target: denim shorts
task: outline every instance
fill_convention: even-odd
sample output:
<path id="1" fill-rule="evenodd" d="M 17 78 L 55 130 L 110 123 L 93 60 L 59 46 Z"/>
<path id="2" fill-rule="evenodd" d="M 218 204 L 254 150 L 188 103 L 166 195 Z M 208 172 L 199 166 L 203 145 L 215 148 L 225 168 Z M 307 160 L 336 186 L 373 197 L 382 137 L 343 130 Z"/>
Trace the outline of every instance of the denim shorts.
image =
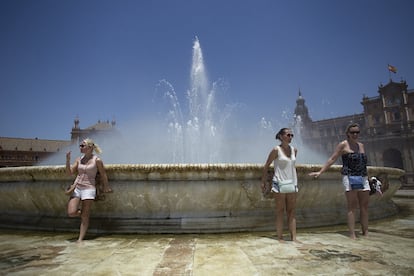
<path id="1" fill-rule="evenodd" d="M 350 186 L 348 176 L 346 175 L 342 175 L 342 181 L 344 188 L 346 192 L 352 190 Z M 363 177 L 364 179 L 364 185 L 362 190 L 359 191 L 370 191 L 370 187 L 368 179 L 368 177 Z"/>

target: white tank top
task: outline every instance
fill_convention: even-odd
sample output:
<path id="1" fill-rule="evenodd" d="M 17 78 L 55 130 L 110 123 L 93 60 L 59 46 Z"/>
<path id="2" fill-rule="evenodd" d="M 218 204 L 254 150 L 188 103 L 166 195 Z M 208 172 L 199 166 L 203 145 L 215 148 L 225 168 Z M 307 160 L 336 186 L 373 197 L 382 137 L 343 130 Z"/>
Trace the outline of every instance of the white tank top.
<path id="1" fill-rule="evenodd" d="M 293 180 L 294 185 L 297 187 L 297 174 L 295 166 L 296 160 L 295 152 L 293 146 L 290 146 L 291 150 L 291 156 L 290 158 L 286 156 L 284 152 L 280 146 L 277 146 L 278 152 L 278 156 L 274 161 L 274 172 L 273 181 L 279 182 L 280 181 L 289 180 Z"/>

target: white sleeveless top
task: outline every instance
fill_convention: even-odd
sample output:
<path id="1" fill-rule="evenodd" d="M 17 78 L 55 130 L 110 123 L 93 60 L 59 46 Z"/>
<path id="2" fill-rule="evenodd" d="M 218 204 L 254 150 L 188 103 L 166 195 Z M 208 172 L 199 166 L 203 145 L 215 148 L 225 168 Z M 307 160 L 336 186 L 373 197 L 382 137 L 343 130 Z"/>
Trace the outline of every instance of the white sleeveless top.
<path id="1" fill-rule="evenodd" d="M 296 160 L 295 152 L 293 146 L 290 146 L 291 150 L 291 156 L 290 158 L 286 156 L 284 152 L 280 146 L 277 146 L 278 152 L 278 156 L 274 161 L 274 172 L 273 181 L 277 182 L 287 180 L 293 180 L 294 185 L 296 186 L 296 190 L 298 191 L 297 182 L 297 174 L 295 166 Z"/>

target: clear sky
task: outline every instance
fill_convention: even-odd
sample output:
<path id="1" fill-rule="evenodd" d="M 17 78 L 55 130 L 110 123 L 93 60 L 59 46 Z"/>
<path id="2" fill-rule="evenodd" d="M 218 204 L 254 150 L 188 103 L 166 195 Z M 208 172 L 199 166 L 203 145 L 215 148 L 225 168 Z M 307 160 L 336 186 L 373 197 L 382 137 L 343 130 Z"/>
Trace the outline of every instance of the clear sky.
<path id="1" fill-rule="evenodd" d="M 286 114 L 292 115 L 300 89 L 309 109 L 311 118 L 317 120 L 362 112 L 361 100 L 364 94 L 370 97 L 377 96 L 378 85 L 387 83 L 391 77 L 386 64 L 395 65 L 399 71 L 391 76 L 394 81 L 406 80 L 410 88 L 414 87 L 414 33 L 413 22 L 414 0 L 302 0 L 279 1 L 275 0 L 163 0 L 59 0 L 0 0 L 0 90 L 1 94 L 0 125 L 0 136 L 14 137 L 69 140 L 73 121 L 78 115 L 82 129 L 99 121 L 114 120 L 121 126 L 135 118 L 146 119 L 153 111 L 151 103 L 157 99 L 156 87 L 160 80 L 167 80 L 172 85 L 185 106 L 185 93 L 189 88 L 193 41 L 199 38 L 210 82 L 221 80 L 227 85 L 225 100 L 243 106 L 239 119 L 242 123 L 259 122 L 262 117 L 274 122 Z"/>

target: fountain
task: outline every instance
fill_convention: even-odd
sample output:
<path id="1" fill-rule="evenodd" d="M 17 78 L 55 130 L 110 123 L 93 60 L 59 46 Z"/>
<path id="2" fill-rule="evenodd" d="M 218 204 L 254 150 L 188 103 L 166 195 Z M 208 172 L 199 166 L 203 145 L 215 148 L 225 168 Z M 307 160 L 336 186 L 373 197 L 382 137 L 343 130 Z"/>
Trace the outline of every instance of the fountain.
<path id="1" fill-rule="evenodd" d="M 200 45 L 196 38 L 193 49 L 192 84 L 187 94 L 189 101 L 189 118 L 184 118 L 174 89 L 167 81 L 161 81 L 169 87 L 164 95 L 170 100 L 173 107 L 168 116 L 170 120 L 168 124 L 169 143 L 157 141 L 153 152 L 162 145 L 166 148 L 172 157 L 163 157 L 159 159 L 171 161 L 161 164 L 158 159 L 150 160 L 149 164 L 140 164 L 136 154 L 128 160 L 127 154 L 111 153 L 104 157 L 108 178 L 115 193 L 106 195 L 104 200 L 96 202 L 92 207 L 91 224 L 88 232 L 109 233 L 180 233 L 257 231 L 274 230 L 274 200 L 263 197 L 260 187 L 260 181 L 263 169 L 263 163 L 240 163 L 251 157 L 240 142 L 226 143 L 223 134 L 223 125 L 217 123 L 217 117 L 227 118 L 223 112 L 214 112 L 216 88 L 208 86 Z M 0 168 L 0 227 L 12 229 L 61 231 L 79 231 L 79 220 L 66 217 L 67 196 L 62 191 L 74 180 L 65 174 L 65 168 L 61 165 L 43 165 L 31 167 Z M 313 180 L 307 176 L 310 171 L 318 170 L 321 166 L 304 164 L 297 166 L 299 183 L 299 191 L 297 203 L 297 224 L 298 228 L 340 224 L 346 223 L 346 204 L 340 177 L 340 166 L 332 166 L 319 180 Z M 369 175 L 381 175 L 390 185 L 383 197 L 372 196 L 370 204 L 370 219 L 379 219 L 396 214 L 398 210 L 391 199 L 400 186 L 400 178 L 405 172 L 399 169 L 376 167 L 369 167 Z M 259 161 L 264 162 L 270 147 L 258 139 L 254 139 L 265 145 L 264 149 L 249 143 L 249 147 L 259 152 Z M 111 149 L 111 144 L 104 145 L 103 149 Z M 151 146 L 144 143 L 149 149 L 148 153 L 152 151 Z M 132 145 L 123 147 L 131 151 Z M 126 162 L 120 165 L 119 159 Z M 58 160 L 65 160 L 61 155 Z"/>
<path id="2" fill-rule="evenodd" d="M 263 197 L 260 188 L 260 182 L 263 166 L 258 164 L 178 164 L 120 165 L 112 164 L 106 166 L 109 179 L 115 193 L 106 195 L 105 199 L 97 202 L 93 205 L 90 232 L 125 233 L 188 233 L 274 230 L 274 201 Z M 73 180 L 66 175 L 64 166 L 40 166 L 36 167 L 0 168 L 0 224 L 2 228 L 65 231 L 69 230 L 78 231 L 79 220 L 68 218 L 65 212 L 67 197 L 62 191 Z M 298 228 L 346 223 L 346 204 L 340 180 L 340 166 L 334 166 L 316 181 L 306 176 L 309 172 L 321 168 L 314 165 L 299 165 L 297 169 L 300 186 L 297 202 L 297 222 Z M 370 196 L 370 220 L 378 219 L 397 214 L 397 209 L 391 199 L 400 186 L 399 178 L 405 173 L 398 169 L 375 167 L 369 167 L 369 175 L 386 174 L 389 188 L 382 197 Z"/>

